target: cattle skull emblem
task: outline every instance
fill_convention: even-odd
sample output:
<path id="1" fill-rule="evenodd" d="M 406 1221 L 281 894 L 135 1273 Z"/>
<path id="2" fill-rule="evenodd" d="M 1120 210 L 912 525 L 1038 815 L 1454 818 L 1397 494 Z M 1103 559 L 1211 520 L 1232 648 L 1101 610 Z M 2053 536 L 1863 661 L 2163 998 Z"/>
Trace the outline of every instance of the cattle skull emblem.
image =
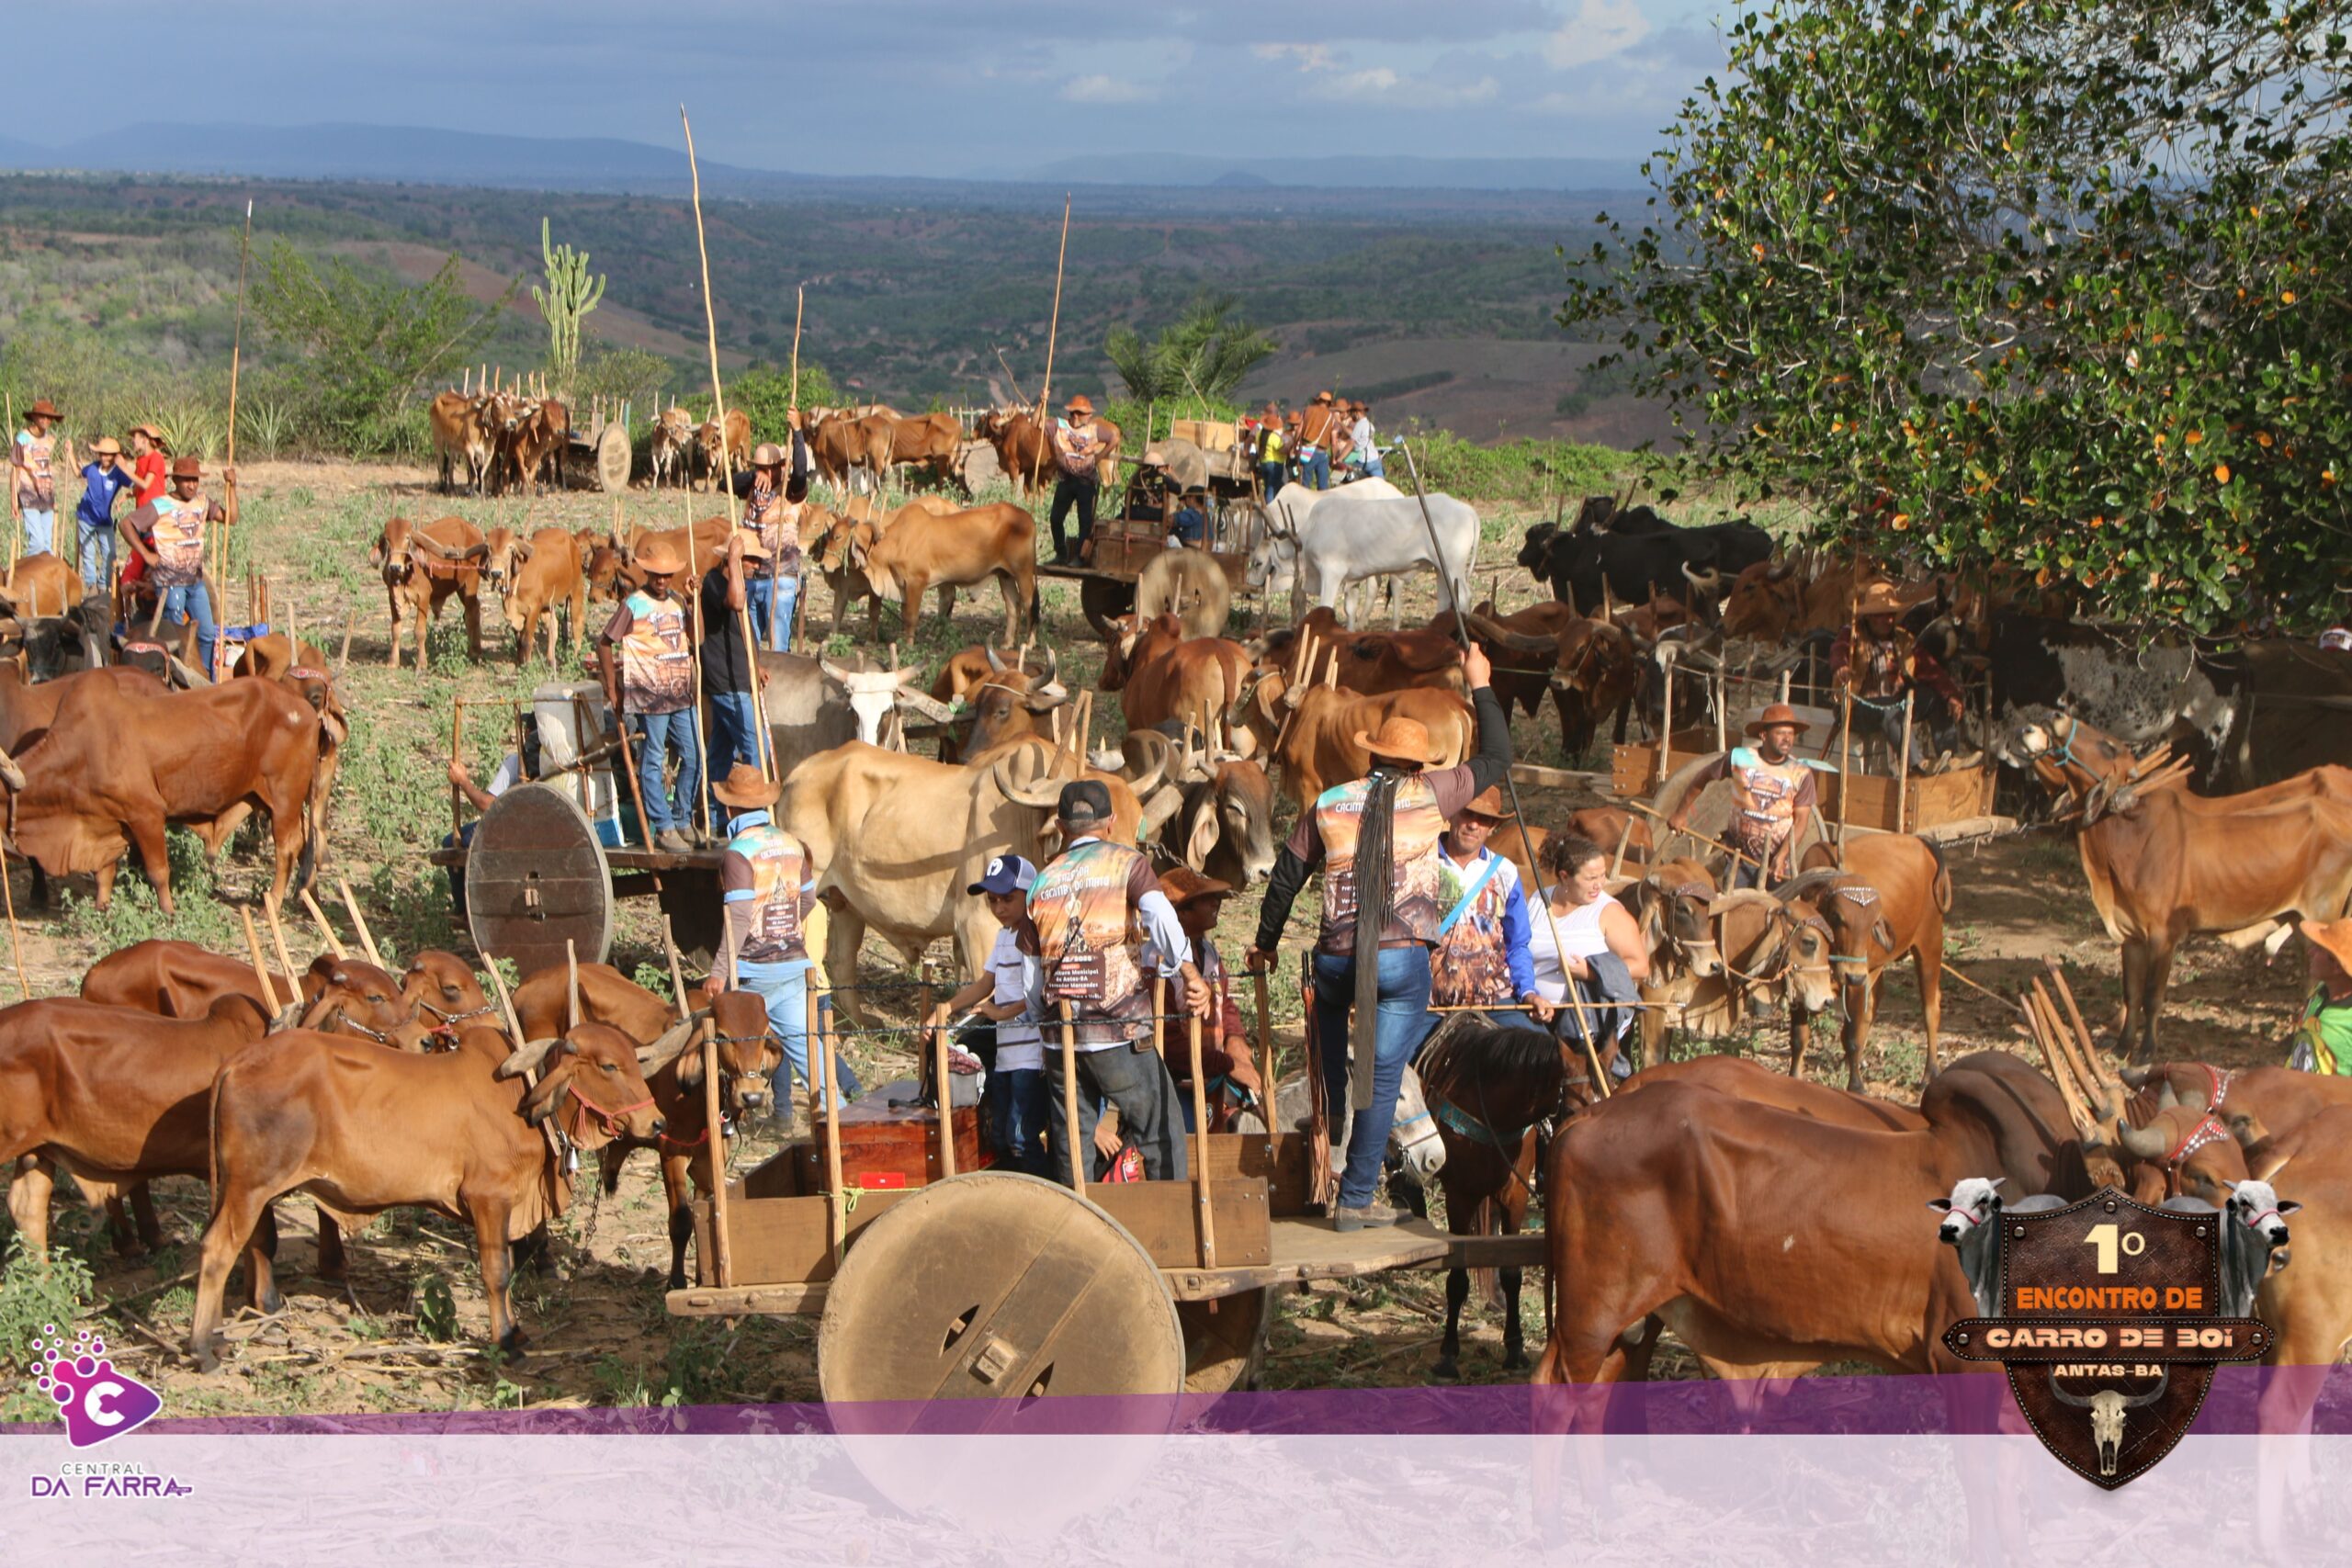
<path id="1" fill-rule="evenodd" d="M 2261 1181 L 2240 1182 L 2225 1209 L 2188 1197 L 2148 1208 L 2110 1186 L 2072 1204 L 2045 1194 L 2005 1203 L 1998 1179 L 1970 1178 L 1928 1205 L 1939 1213 L 1938 1245 L 1950 1246 L 1978 1314 L 1955 1320 L 1942 1336 L 1945 1348 L 1961 1359 L 2002 1363 L 2019 1409 L 2046 1449 L 2085 1479 L 2110 1491 L 2143 1474 L 2166 1456 L 2197 1418 L 2218 1362 L 2258 1360 L 2273 1346 L 2269 1327 L 2253 1314 L 2255 1285 L 2282 1264 L 2288 1206 Z"/>

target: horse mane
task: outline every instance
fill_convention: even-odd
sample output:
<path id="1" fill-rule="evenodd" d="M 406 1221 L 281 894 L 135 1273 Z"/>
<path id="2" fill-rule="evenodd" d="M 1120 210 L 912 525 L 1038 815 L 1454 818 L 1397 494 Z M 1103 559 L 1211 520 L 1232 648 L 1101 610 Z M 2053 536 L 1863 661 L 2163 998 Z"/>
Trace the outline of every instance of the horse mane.
<path id="1" fill-rule="evenodd" d="M 1426 1089 L 1460 1103 L 1457 1089 L 1498 1108 L 1509 1106 L 1540 1117 L 1558 1101 L 1566 1074 L 1560 1043 L 1552 1034 L 1522 1026 L 1498 1026 L 1464 1013 L 1442 1024 L 1416 1066 Z"/>

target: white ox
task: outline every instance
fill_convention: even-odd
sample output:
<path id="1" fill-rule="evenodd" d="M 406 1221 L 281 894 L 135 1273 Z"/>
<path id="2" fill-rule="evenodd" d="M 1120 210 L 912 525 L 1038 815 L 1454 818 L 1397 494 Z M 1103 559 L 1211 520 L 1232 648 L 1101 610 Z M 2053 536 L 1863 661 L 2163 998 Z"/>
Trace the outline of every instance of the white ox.
<path id="1" fill-rule="evenodd" d="M 1270 528 L 1267 537 L 1277 542 L 1277 549 L 1254 549 L 1247 581 L 1251 590 L 1270 593 L 1290 592 L 1295 588 L 1297 561 L 1296 538 L 1313 510 L 1321 501 L 1344 494 L 1363 498 L 1400 498 L 1405 493 L 1383 478 L 1356 481 L 1340 489 L 1320 491 L 1299 484 L 1287 485 L 1263 507 Z M 1265 562 L 1263 581 L 1260 580 L 1261 556 Z"/>
<path id="2" fill-rule="evenodd" d="M 1468 579 L 1474 568 L 1480 527 L 1471 505 L 1440 492 L 1424 497 L 1373 497 L 1338 491 L 1313 502 L 1303 522 L 1292 522 L 1293 510 L 1283 505 L 1290 492 L 1287 488 L 1268 508 L 1270 527 L 1250 558 L 1248 582 L 1262 591 L 1289 556 L 1295 558 L 1296 577 L 1292 588 L 1294 619 L 1304 617 L 1308 602 L 1336 608 L 1348 586 L 1375 577 L 1429 569 L 1440 574 L 1440 608 L 1468 607 Z"/>

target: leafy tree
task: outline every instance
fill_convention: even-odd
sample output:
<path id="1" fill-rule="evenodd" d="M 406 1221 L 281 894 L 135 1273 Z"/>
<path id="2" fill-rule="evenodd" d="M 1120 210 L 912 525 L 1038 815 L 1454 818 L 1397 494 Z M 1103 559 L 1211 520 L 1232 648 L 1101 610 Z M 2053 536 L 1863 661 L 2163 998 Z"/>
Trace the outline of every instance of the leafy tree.
<path id="1" fill-rule="evenodd" d="M 729 380 L 724 390 L 729 410 L 741 409 L 750 420 L 755 442 L 782 442 L 788 428 L 788 411 L 796 404 L 790 371 L 771 367 L 756 366 Z M 805 362 L 799 367 L 797 406 L 803 409 L 837 404 L 842 400 L 822 367 Z"/>
<path id="2" fill-rule="evenodd" d="M 2352 453 L 2352 295 L 2345 288 L 2352 95 L 2341 0 L 1762 0 L 1728 27 L 1729 67 L 1690 97 L 1645 171 L 1657 190 L 1638 227 L 1601 219 L 1608 239 L 1572 265 L 1561 325 L 1611 324 L 1641 371 L 1637 389 L 1667 395 L 1706 462 L 1765 490 L 1790 487 L 1834 508 L 1833 530 L 1865 549 L 2070 581 L 2108 611 L 2214 627 L 2289 599 L 2316 615 L 2352 567 L 2343 475 Z"/>
<path id="3" fill-rule="evenodd" d="M 1178 321 L 1161 332 L 1156 341 L 1147 345 L 1130 326 L 1114 327 L 1105 336 L 1103 351 L 1136 401 L 1173 403 L 1189 397 L 1195 400 L 1226 399 L 1252 368 L 1274 353 L 1278 344 L 1238 315 L 1237 298 L 1229 295 L 1197 298 Z"/>
<path id="4" fill-rule="evenodd" d="M 461 291 L 458 257 L 453 253 L 432 279 L 418 288 L 368 277 L 338 257 L 322 268 L 292 245 L 277 240 L 253 293 L 254 312 L 270 337 L 296 357 L 285 368 L 285 391 L 301 401 L 331 443 L 352 451 L 379 451 L 396 440 L 402 414 L 434 381 L 449 377 L 488 336 L 521 285 L 518 276 L 494 301 L 478 307 Z"/>

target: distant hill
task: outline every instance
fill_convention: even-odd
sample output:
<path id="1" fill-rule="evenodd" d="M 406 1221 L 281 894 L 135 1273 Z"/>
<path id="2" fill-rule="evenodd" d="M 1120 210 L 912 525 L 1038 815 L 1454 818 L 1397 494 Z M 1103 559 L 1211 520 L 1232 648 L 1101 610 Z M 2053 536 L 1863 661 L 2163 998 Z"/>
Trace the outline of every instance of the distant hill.
<path id="1" fill-rule="evenodd" d="M 1013 174 L 1008 177 L 1038 181 L 1151 186 L 1258 186 L 1324 189 L 1431 189 L 1583 191 L 1619 190 L 1639 186 L 1638 158 L 1441 158 L 1401 156 L 1229 158 L 1177 153 L 1151 153 L 1072 157 Z"/>

